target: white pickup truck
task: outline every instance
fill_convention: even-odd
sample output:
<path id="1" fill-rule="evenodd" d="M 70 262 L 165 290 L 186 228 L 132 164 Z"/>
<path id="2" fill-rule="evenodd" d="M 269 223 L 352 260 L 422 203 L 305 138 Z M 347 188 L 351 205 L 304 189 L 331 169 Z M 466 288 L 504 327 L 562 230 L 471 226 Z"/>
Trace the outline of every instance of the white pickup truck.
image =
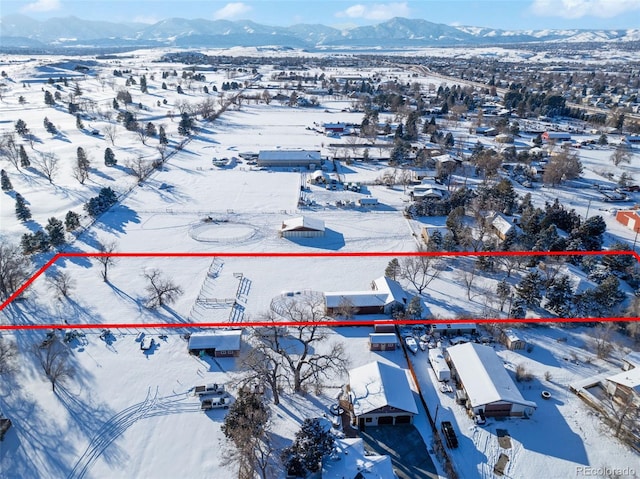
<path id="1" fill-rule="evenodd" d="M 223 397 L 212 397 L 203 399 L 201 403 L 201 410 L 205 411 L 218 408 L 222 408 L 227 409 L 231 401 L 231 397 L 225 396 Z"/>
<path id="2" fill-rule="evenodd" d="M 194 390 L 194 394 L 198 396 L 211 395 L 223 395 L 226 393 L 224 384 L 219 384 L 214 383 L 210 384 L 198 386 L 195 386 Z"/>

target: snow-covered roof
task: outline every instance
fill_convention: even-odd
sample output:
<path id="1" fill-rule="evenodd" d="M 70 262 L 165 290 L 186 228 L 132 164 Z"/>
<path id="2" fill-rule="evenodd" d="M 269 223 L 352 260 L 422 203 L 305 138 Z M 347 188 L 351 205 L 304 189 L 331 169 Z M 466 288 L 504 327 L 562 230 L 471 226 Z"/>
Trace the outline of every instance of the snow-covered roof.
<path id="1" fill-rule="evenodd" d="M 382 276 L 373 281 L 373 289 L 368 291 L 354 291 L 328 292 L 324 293 L 326 306 L 330 308 L 340 307 L 346 301 L 356 307 L 377 306 L 384 306 L 396 302 L 402 304 L 408 304 L 410 298 L 399 283 L 384 276 Z"/>
<path id="2" fill-rule="evenodd" d="M 324 221 L 318 219 L 310 218 L 305 216 L 301 216 L 285 221 L 281 229 L 284 232 L 289 231 L 304 230 L 325 231 L 325 226 Z"/>
<path id="3" fill-rule="evenodd" d="M 385 406 L 391 406 L 397 409 L 414 414 L 418 414 L 417 408 L 409 382 L 406 370 L 376 361 L 349 371 L 350 386 L 352 395 L 352 401 L 355 415 L 359 416 L 379 409 Z"/>
<path id="4" fill-rule="evenodd" d="M 395 333 L 370 333 L 369 336 L 370 343 L 375 344 L 389 344 L 397 342 L 397 338 Z"/>
<path id="5" fill-rule="evenodd" d="M 261 150 L 258 155 L 258 160 L 261 161 L 306 161 L 320 163 L 321 161 L 321 153 L 317 150 L 301 150 Z"/>
<path id="6" fill-rule="evenodd" d="M 508 234 L 510 230 L 514 228 L 514 224 L 510 221 L 504 215 L 500 213 L 496 213 L 491 223 L 494 228 L 504 235 Z"/>
<path id="7" fill-rule="evenodd" d="M 475 343 L 465 343 L 447 348 L 447 352 L 463 384 L 469 400 L 473 408 L 500 401 L 524 405 L 532 407 L 537 407 L 535 402 L 525 400 L 499 358 L 493 348 Z"/>
<path id="8" fill-rule="evenodd" d="M 614 375 L 607 378 L 608 381 L 633 389 L 636 393 L 640 394 L 640 368 L 636 367 L 631 369 Z"/>
<path id="9" fill-rule="evenodd" d="M 336 438 L 334 445 L 334 449 L 332 453 L 323 460 L 322 475 L 322 479 L 354 479 L 358 477 L 365 477 L 368 479 L 398 479 L 393 469 L 391 458 L 385 455 L 369 455 L 365 453 L 363 438 Z"/>
<path id="10" fill-rule="evenodd" d="M 501 333 L 511 342 L 515 342 L 520 340 L 520 339 L 514 331 L 510 329 L 506 329 Z"/>
<path id="11" fill-rule="evenodd" d="M 382 307 L 386 304 L 388 295 L 383 293 L 377 293 L 374 291 L 344 291 L 342 292 L 328 292 L 324 293 L 325 299 L 325 303 L 328 308 L 336 308 L 346 304 L 356 307 L 361 307 L 378 306 Z"/>
<path id="12" fill-rule="evenodd" d="M 240 349 L 242 330 L 238 329 L 239 330 L 221 330 L 213 332 L 199 332 L 191 334 L 188 346 L 189 350 L 200 349 L 215 349 L 221 351 L 232 351 Z"/>

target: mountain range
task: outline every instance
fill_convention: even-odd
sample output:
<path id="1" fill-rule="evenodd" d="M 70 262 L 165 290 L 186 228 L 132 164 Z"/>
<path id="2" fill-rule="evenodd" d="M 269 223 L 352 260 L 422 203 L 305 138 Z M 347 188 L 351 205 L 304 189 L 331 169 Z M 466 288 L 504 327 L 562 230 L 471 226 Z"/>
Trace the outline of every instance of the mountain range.
<path id="1" fill-rule="evenodd" d="M 18 48 L 93 47 L 142 47 L 165 46 L 190 47 L 279 46 L 312 50 L 337 49 L 344 47 L 375 48 L 401 48 L 439 46 L 504 44 L 535 42 L 615 42 L 640 41 L 640 29 L 612 30 L 536 30 L 516 31 L 467 26 L 453 26 L 435 23 L 420 19 L 395 18 L 375 25 L 344 29 L 339 29 L 323 25 L 301 24 L 285 27 L 269 26 L 246 20 L 238 21 L 172 18 L 163 20 L 154 24 L 132 23 L 117 23 L 84 20 L 76 17 L 54 18 L 43 21 L 38 21 L 23 15 L 9 15 L 0 18 L 0 47 Z"/>

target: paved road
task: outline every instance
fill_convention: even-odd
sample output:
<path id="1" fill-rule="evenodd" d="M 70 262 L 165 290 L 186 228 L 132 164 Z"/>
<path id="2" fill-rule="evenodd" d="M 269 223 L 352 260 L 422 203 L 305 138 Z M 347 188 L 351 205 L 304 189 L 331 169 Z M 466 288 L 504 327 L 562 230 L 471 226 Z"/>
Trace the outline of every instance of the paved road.
<path id="1" fill-rule="evenodd" d="M 412 425 L 397 425 L 393 426 L 367 427 L 365 431 L 361 431 L 360 435 L 365 443 L 365 448 L 376 453 L 390 456 L 396 473 L 400 479 L 435 479 L 439 477 L 422 438 L 416 428 Z"/>

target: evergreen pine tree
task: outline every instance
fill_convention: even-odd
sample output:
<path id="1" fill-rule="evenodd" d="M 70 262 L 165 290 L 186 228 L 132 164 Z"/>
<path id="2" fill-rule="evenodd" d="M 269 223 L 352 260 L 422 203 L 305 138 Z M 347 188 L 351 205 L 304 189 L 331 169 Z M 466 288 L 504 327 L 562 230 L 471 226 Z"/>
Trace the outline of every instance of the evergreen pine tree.
<path id="1" fill-rule="evenodd" d="M 83 170 L 84 171 L 88 171 L 90 167 L 90 163 L 83 148 L 78 146 L 77 151 L 77 164 L 78 168 Z"/>
<path id="2" fill-rule="evenodd" d="M 413 319 L 421 319 L 423 312 L 422 302 L 419 296 L 413 296 L 408 304 L 406 312 L 407 316 Z"/>
<path id="3" fill-rule="evenodd" d="M 65 243 L 65 236 L 63 223 L 58 218 L 52 217 L 48 219 L 48 223 L 45 228 L 49 236 L 49 242 L 51 246 L 56 247 L 61 245 Z"/>
<path id="4" fill-rule="evenodd" d="M 555 278 L 546 292 L 546 308 L 562 317 L 569 317 L 572 312 L 572 308 L 573 290 L 568 276 L 562 274 L 562 276 Z"/>
<path id="5" fill-rule="evenodd" d="M 31 219 L 31 214 L 30 210 L 26 204 L 26 202 L 23 197 L 20 193 L 16 193 L 15 198 L 15 210 L 17 218 L 21 221 L 26 221 Z"/>
<path id="6" fill-rule="evenodd" d="M 165 145 L 168 144 L 168 141 L 164 127 L 164 126 L 161 125 L 159 128 L 158 139 L 159 137 L 159 142 L 161 145 Z"/>
<path id="7" fill-rule="evenodd" d="M 497 284 L 496 289 L 496 294 L 500 302 L 500 310 L 503 311 L 506 300 L 510 297 L 511 293 L 511 288 L 509 284 L 504 280 L 503 280 Z"/>
<path id="8" fill-rule="evenodd" d="M 148 91 L 147 86 L 147 82 L 146 77 L 147 76 L 143 75 L 142 76 L 140 79 L 140 91 L 143 93 L 147 93 Z"/>
<path id="9" fill-rule="evenodd" d="M 76 213 L 72 211 L 68 211 L 65 217 L 65 227 L 67 231 L 72 231 L 76 229 L 80 226 L 80 216 Z"/>
<path id="10" fill-rule="evenodd" d="M 77 114 L 76 117 L 76 128 L 80 130 L 84 129 L 84 125 L 81 118 L 79 114 Z"/>
<path id="11" fill-rule="evenodd" d="M 15 123 L 15 130 L 19 135 L 24 136 L 28 134 L 29 130 L 26 123 L 22 119 L 18 119 Z"/>
<path id="12" fill-rule="evenodd" d="M 50 91 L 46 90 L 44 94 L 44 101 L 46 105 L 51 106 L 55 105 L 56 103 L 54 98 Z"/>
<path id="13" fill-rule="evenodd" d="M 186 112 L 182 113 L 180 122 L 178 126 L 178 133 L 181 135 L 186 136 L 190 135 L 193 127 L 193 121 Z"/>
<path id="14" fill-rule="evenodd" d="M 0 170 L 0 185 L 2 190 L 5 191 L 10 191 L 14 188 L 13 187 L 9 178 L 5 170 L 4 169 Z"/>
<path id="15" fill-rule="evenodd" d="M 30 161 L 27 153 L 24 147 L 24 145 L 20 145 L 19 149 L 20 163 L 21 167 L 26 168 L 30 166 Z"/>
<path id="16" fill-rule="evenodd" d="M 47 132 L 51 134 L 55 134 L 57 133 L 57 129 L 53 123 L 46 117 L 45 116 L 43 123 L 44 126 Z"/>
<path id="17" fill-rule="evenodd" d="M 395 281 L 399 278 L 400 274 L 400 266 L 399 262 L 397 258 L 394 258 L 389 261 L 384 273 L 385 277 L 386 277 Z"/>
<path id="18" fill-rule="evenodd" d="M 524 277 L 516 287 L 516 292 L 519 298 L 520 298 L 529 306 L 538 306 L 542 298 L 543 279 L 538 271 L 531 271 Z"/>
<path id="19" fill-rule="evenodd" d="M 105 150 L 104 155 L 104 161 L 106 166 L 113 166 L 117 164 L 117 161 L 113 152 L 111 148 L 107 147 Z"/>

